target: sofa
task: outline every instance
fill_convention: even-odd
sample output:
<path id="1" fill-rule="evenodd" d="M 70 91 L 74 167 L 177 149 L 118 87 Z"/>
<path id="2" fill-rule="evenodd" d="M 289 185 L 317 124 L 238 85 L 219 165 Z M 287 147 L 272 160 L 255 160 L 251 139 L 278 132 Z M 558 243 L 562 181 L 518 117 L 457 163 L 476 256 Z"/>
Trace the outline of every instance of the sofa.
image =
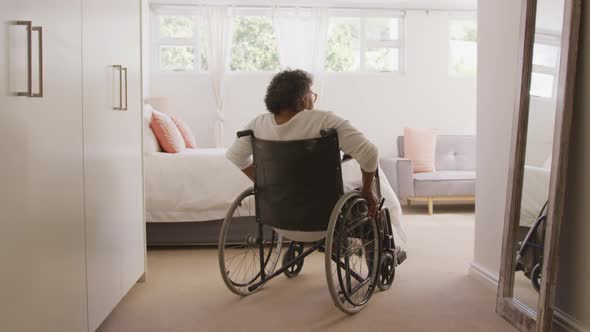
<path id="1" fill-rule="evenodd" d="M 476 164 L 476 137 L 472 135 L 438 135 L 436 139 L 435 156 L 435 172 L 414 173 L 412 161 L 404 158 L 404 136 L 397 137 L 397 156 L 380 159 L 381 167 L 386 176 L 400 200 L 406 201 L 409 206 L 414 201 L 426 202 L 428 206 L 428 212 L 431 216 L 434 211 L 434 202 L 447 201 L 475 202 Z"/>

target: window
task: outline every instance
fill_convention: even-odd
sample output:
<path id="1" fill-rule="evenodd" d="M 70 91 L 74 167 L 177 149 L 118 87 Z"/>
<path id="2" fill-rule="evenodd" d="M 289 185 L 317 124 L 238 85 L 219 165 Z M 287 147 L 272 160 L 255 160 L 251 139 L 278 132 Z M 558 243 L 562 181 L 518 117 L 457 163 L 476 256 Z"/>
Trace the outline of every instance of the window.
<path id="1" fill-rule="evenodd" d="M 357 71 L 380 72 L 396 72 L 401 70 L 402 42 L 400 33 L 402 20 L 401 16 L 391 17 L 360 15 L 335 16 L 330 18 L 326 55 L 326 70 L 330 72 L 353 72 Z"/>
<path id="2" fill-rule="evenodd" d="M 554 36 L 537 34 L 535 37 L 535 41 L 533 51 L 533 70 L 531 78 L 531 84 L 530 95 L 545 98 L 553 98 L 557 81 L 557 75 L 559 63 L 560 45 L 560 40 L 558 36 Z"/>
<path id="3" fill-rule="evenodd" d="M 271 19 L 267 16 L 239 16 L 234 18 L 230 67 L 231 71 L 275 71 L 279 69 L 280 65 L 276 38 L 274 33 Z"/>
<path id="4" fill-rule="evenodd" d="M 477 70 L 477 23 L 475 19 L 456 19 L 450 21 L 449 32 L 450 37 L 449 68 L 450 75 L 474 75 Z"/>
<path id="5" fill-rule="evenodd" d="M 153 43 L 155 50 L 155 62 L 160 71 L 207 71 L 207 65 L 205 49 L 206 45 L 206 38 L 204 38 L 204 23 L 198 16 L 188 15 L 183 15 L 170 12 L 163 12 L 155 14 L 154 34 Z"/>

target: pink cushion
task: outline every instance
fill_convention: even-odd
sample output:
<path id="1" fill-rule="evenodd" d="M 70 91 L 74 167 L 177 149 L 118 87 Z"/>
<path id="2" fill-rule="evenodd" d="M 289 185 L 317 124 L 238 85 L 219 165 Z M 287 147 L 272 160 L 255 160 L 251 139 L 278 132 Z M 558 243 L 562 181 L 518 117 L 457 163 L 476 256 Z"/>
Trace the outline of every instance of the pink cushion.
<path id="1" fill-rule="evenodd" d="M 184 140 L 186 148 L 191 148 L 193 149 L 197 147 L 196 144 L 196 140 L 189 126 L 181 119 L 175 116 L 171 116 L 172 119 L 178 128 Z"/>
<path id="2" fill-rule="evenodd" d="M 177 153 L 183 151 L 186 147 L 182 134 L 172 119 L 166 114 L 153 110 L 152 113 L 152 117 L 150 125 L 160 145 L 165 152 L 172 153 Z"/>
<path id="3" fill-rule="evenodd" d="M 404 128 L 404 158 L 412 160 L 415 173 L 424 172 L 435 172 L 435 156 L 436 136 L 436 131 L 431 129 L 426 129 Z"/>

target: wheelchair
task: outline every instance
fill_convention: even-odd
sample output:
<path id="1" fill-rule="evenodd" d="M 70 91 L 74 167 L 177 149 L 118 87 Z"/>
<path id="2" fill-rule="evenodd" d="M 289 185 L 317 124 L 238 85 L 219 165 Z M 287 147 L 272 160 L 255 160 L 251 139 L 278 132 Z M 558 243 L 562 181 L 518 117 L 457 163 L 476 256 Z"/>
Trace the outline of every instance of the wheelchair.
<path id="1" fill-rule="evenodd" d="M 369 217 L 367 203 L 358 190 L 344 193 L 341 164 L 348 158 L 341 158 L 337 133 L 335 129 L 323 129 L 319 138 L 295 141 L 269 141 L 256 138 L 251 130 L 237 132 L 238 138 L 249 136 L 253 148 L 254 186 L 241 193 L 235 200 L 228 211 L 221 227 L 218 249 L 219 266 L 222 278 L 229 290 L 238 295 L 247 296 L 261 289 L 267 282 L 281 274 L 291 278 L 296 277 L 302 270 L 305 257 L 316 251 L 324 252 L 325 271 L 329 293 L 336 306 L 348 315 L 356 313 L 364 308 L 377 288 L 384 291 L 390 288 L 394 282 L 396 267 L 407 258 L 405 253 L 395 246 L 389 211 L 383 207 L 377 173 L 373 188 L 380 203 L 375 217 Z M 286 238 L 281 233 L 292 234 L 312 234 L 314 238 L 299 235 Z M 288 248 L 281 259 L 283 247 Z"/>
<path id="2" fill-rule="evenodd" d="M 548 201 L 546 201 L 538 215 L 536 220 L 523 239 L 519 241 L 516 256 L 516 260 L 515 271 L 522 271 L 526 277 L 530 279 L 533 287 L 538 292 L 540 292 L 541 282 L 542 274 L 541 276 L 544 250 L 544 241 L 547 215 Z"/>

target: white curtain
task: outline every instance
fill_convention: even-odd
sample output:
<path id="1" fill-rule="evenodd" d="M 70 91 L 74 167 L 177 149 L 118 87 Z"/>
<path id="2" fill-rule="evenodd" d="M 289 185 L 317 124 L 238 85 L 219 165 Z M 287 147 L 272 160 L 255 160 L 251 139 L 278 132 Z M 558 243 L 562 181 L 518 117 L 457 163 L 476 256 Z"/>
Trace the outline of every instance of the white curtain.
<path id="1" fill-rule="evenodd" d="M 321 95 L 323 88 L 323 76 L 326 53 L 328 22 L 328 8 L 296 8 L 284 9 L 273 7 L 273 26 L 278 46 L 280 63 L 282 68 L 303 69 L 313 74 L 314 78 L 314 85 L 313 90 L 320 95 L 318 103 L 322 101 Z"/>
<path id="2" fill-rule="evenodd" d="M 208 7 L 202 7 L 203 15 L 207 24 L 207 43 L 206 50 L 208 69 L 211 80 L 212 87 L 216 105 L 216 122 L 214 128 L 214 134 L 216 147 L 224 147 L 224 124 L 225 118 L 223 110 L 224 94 L 224 78 L 229 59 L 231 47 L 231 21 L 232 15 L 231 8 L 224 6 L 212 6 Z"/>

